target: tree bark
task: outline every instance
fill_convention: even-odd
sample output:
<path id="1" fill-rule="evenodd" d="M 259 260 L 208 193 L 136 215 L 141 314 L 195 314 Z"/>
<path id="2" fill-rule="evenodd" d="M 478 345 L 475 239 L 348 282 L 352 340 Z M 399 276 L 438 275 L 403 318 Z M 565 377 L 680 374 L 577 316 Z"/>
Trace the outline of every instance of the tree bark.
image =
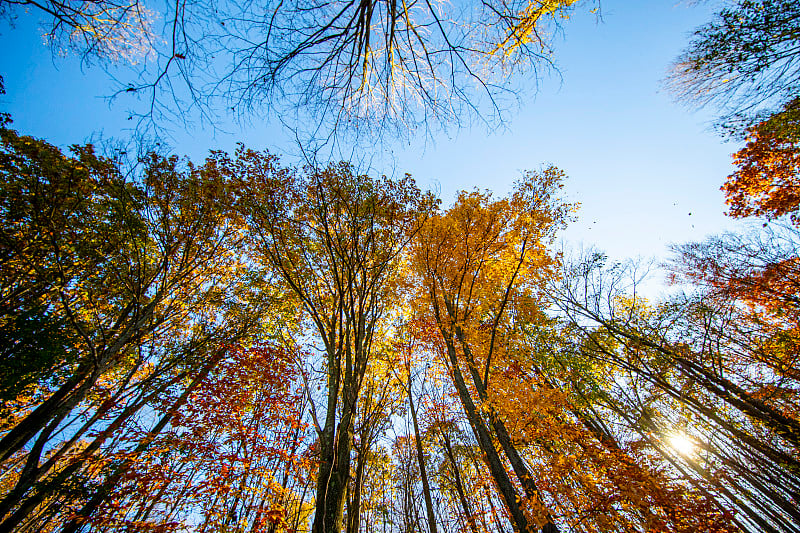
<path id="1" fill-rule="evenodd" d="M 472 533 L 478 533 L 477 523 L 469 505 L 464 489 L 459 468 L 455 459 L 449 437 L 445 431 L 442 431 L 444 450 L 453 470 L 456 489 L 461 506 Z"/>
<path id="2" fill-rule="evenodd" d="M 407 392 L 410 410 L 412 415 L 412 420 L 415 433 L 415 439 L 416 451 L 420 472 L 422 482 L 428 522 L 430 533 L 437 533 L 436 521 L 432 501 L 428 477 L 426 470 L 416 411 L 414 406 L 411 388 L 411 375 L 409 371 L 409 378 L 407 388 Z"/>
<path id="3" fill-rule="evenodd" d="M 471 426 L 480 446 L 486 464 L 510 514 L 514 530 L 520 533 L 528 533 L 528 522 L 519 504 L 519 497 L 507 473 L 497 450 L 492 442 L 490 434 L 472 399 L 461 372 L 452 338 L 445 338 L 447 353 L 457 392 L 464 408 Z"/>

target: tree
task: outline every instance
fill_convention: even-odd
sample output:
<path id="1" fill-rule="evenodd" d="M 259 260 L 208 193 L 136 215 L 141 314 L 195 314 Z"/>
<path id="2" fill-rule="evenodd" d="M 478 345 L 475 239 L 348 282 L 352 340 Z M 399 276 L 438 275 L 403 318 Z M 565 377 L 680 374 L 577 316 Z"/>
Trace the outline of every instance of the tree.
<path id="1" fill-rule="evenodd" d="M 709 238 L 702 243 L 689 243 L 673 248 L 679 255 L 671 265 L 676 279 L 687 279 L 703 288 L 711 295 L 723 300 L 736 301 L 744 305 L 743 313 L 752 312 L 754 320 L 760 321 L 764 328 L 768 324 L 788 330 L 796 328 L 800 322 L 800 312 L 798 298 L 798 233 L 796 227 L 771 225 L 766 228 L 740 235 L 728 234 Z M 781 372 L 777 365 L 774 370 Z"/>
<path id="2" fill-rule="evenodd" d="M 537 487 L 552 496 L 552 512 L 571 531 L 731 531 L 729 514 L 717 508 L 716 502 L 699 491 L 687 488 L 680 479 L 672 478 L 664 471 L 661 458 L 654 457 L 632 443 L 629 434 L 614 431 L 616 423 L 614 413 L 597 411 L 614 371 L 598 361 L 587 361 L 572 327 L 565 327 L 549 314 L 534 320 L 518 317 L 516 326 L 522 330 L 522 340 L 506 358 L 504 371 L 497 373 L 491 398 L 492 406 L 508 420 L 508 428 L 531 467 L 530 472 Z M 638 382 L 634 381 L 623 387 L 627 394 L 637 394 Z"/>
<path id="3" fill-rule="evenodd" d="M 431 194 L 422 194 L 409 176 L 396 180 L 355 175 L 351 166 L 343 163 L 322 168 L 306 167 L 303 171 L 280 167 L 274 155 L 240 149 L 234 159 L 219 155 L 219 166 L 239 180 L 241 193 L 239 207 L 249 223 L 252 241 L 264 262 L 272 268 L 299 300 L 322 353 L 321 367 L 326 379 L 326 403 L 322 412 L 312 405 L 312 413 L 324 412 L 324 418 L 313 417 L 318 437 L 319 460 L 313 533 L 340 532 L 351 471 L 351 458 L 357 409 L 368 365 L 384 340 L 380 336 L 388 315 L 392 313 L 403 250 L 437 202 Z"/>
<path id="4" fill-rule="evenodd" d="M 141 116 L 158 121 L 188 118 L 188 113 L 198 111 L 203 119 L 214 120 L 224 108 L 243 118 L 262 111 L 273 112 L 295 130 L 306 123 L 315 124 L 307 133 L 323 140 L 335 134 L 370 135 L 371 143 L 383 132 L 406 134 L 419 125 L 446 126 L 477 115 L 488 120 L 508 107 L 504 100 L 514 94 L 506 78 L 513 73 L 523 74 L 550 66 L 553 33 L 578 0 L 494 0 L 453 5 L 437 1 L 415 3 L 369 0 L 210 3 L 180 0 L 166 6 L 162 13 L 154 14 L 139 0 L 86 2 L 3 0 L 0 5 L 11 16 L 22 6 L 38 8 L 49 20 L 46 32 L 56 50 L 64 44 L 90 59 L 122 59 L 113 66 L 113 78 L 123 81 L 116 96 L 132 96 L 142 101 Z M 164 30 L 154 32 L 152 18 L 163 18 Z M 125 71 L 124 63 L 143 63 Z"/>
<path id="5" fill-rule="evenodd" d="M 490 405 L 489 398 L 492 371 L 501 353 L 506 350 L 510 340 L 508 334 L 513 328 L 513 309 L 519 300 L 538 297 L 542 281 L 548 277 L 552 260 L 545 247 L 571 208 L 556 197 L 564 174 L 551 166 L 542 172 L 525 174 L 511 198 L 495 201 L 487 194 L 462 192 L 452 208 L 428 224 L 415 244 L 414 262 L 421 289 L 420 300 L 426 304 L 418 310 L 438 330 L 454 384 L 494 481 L 511 516 L 514 529 L 523 533 L 534 524 L 547 533 L 556 529 L 542 496 L 505 427 L 506 423 Z M 524 507 L 493 440 L 497 440 L 519 483 L 524 489 L 526 506 Z M 461 366 L 466 368 L 470 381 L 465 381 Z"/>
<path id="6" fill-rule="evenodd" d="M 729 215 L 737 218 L 760 216 L 772 220 L 789 214 L 794 224 L 800 224 L 796 214 L 800 206 L 800 143 L 800 98 L 795 98 L 784 106 L 783 110 L 747 129 L 747 145 L 734 154 L 734 162 L 738 168 L 733 174 L 729 175 L 723 188 L 729 208 Z"/>
<path id="7" fill-rule="evenodd" d="M 40 504 L 76 480 L 72 475 L 83 468 L 82 462 L 101 452 L 142 409 L 198 371 L 228 343 L 245 342 L 259 325 L 265 294 L 249 283 L 240 260 L 242 239 L 239 222 L 224 202 L 226 185 L 212 166 L 182 166 L 178 158 L 149 157 L 129 179 L 113 161 L 95 155 L 91 146 L 75 146 L 71 158 L 45 142 L 2 129 L 0 177 L 3 199 L 0 208 L 0 331 L 8 343 L 3 352 L 3 366 L 17 369 L 2 376 L 22 383 L 3 383 L 5 395 L 17 394 L 7 403 L 0 452 L 4 483 L 10 484 L 0 503 L 1 531 L 27 520 Z M 40 338 L 51 329 L 60 333 L 50 338 Z"/>
<path id="8" fill-rule="evenodd" d="M 668 81 L 669 86 L 680 100 L 701 105 L 712 103 L 719 105 L 729 118 L 738 113 L 750 113 L 766 106 L 773 107 L 794 98 L 800 90 L 800 6 L 792 0 L 737 0 L 721 10 L 713 21 L 696 30 L 688 47 L 676 61 Z"/>
<path id="9" fill-rule="evenodd" d="M 675 279 L 692 283 L 698 295 L 673 304 L 672 311 L 661 310 L 671 317 L 656 327 L 650 319 L 648 332 L 620 328 L 613 334 L 624 343 L 644 341 L 668 359 L 684 383 L 678 386 L 664 373 L 655 375 L 635 365 L 640 376 L 694 414 L 695 423 L 714 428 L 707 433 L 707 464 L 686 460 L 687 471 L 711 484 L 717 498 L 736 511 L 742 529 L 797 531 L 800 515 L 793 496 L 799 487 L 796 455 L 800 440 L 797 388 L 798 370 L 797 251 L 798 169 L 798 95 L 800 91 L 800 10 L 797 3 L 778 0 L 742 0 L 720 12 L 716 20 L 700 29 L 677 65 L 671 80 L 678 96 L 692 102 L 720 104 L 733 129 L 743 131 L 747 144 L 733 155 L 737 168 L 722 185 L 732 218 L 764 217 L 763 229 L 742 235 L 727 234 L 674 248 L 678 255 L 671 265 Z M 776 464 L 783 470 L 776 476 L 770 472 Z M 677 334 L 675 324 L 689 324 Z M 655 417 L 643 409 L 651 426 Z M 729 481 L 728 487 L 718 483 L 723 477 Z M 696 396 L 685 392 L 700 389 Z"/>

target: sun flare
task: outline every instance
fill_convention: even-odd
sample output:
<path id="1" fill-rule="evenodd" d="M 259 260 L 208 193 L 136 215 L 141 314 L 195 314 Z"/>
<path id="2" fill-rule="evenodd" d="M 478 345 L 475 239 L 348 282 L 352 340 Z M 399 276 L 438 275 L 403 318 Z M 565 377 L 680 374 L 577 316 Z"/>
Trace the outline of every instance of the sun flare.
<path id="1" fill-rule="evenodd" d="M 683 433 L 674 433 L 669 438 L 669 445 L 679 454 L 685 456 L 692 456 L 695 452 L 695 445 L 692 439 Z"/>

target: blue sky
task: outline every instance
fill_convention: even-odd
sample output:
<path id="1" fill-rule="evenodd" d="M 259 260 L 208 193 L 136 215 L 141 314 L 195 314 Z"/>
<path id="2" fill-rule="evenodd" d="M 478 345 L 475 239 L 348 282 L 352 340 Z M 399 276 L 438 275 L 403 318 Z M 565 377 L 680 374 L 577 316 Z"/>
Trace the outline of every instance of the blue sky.
<path id="1" fill-rule="evenodd" d="M 723 215 L 725 208 L 719 187 L 732 169 L 730 155 L 738 145 L 724 142 L 710 128 L 712 110 L 693 112 L 673 102 L 661 85 L 670 63 L 686 44 L 691 30 L 711 18 L 714 2 L 691 5 L 670 0 L 602 0 L 602 22 L 583 8 L 564 24 L 563 35 L 555 42 L 555 60 L 561 73 L 543 77 L 538 88 L 520 87 L 521 106 L 501 131 L 487 132 L 485 126 L 389 145 L 389 154 L 378 157 L 386 172 L 410 172 L 422 187 L 438 187 L 445 204 L 451 202 L 457 190 L 476 187 L 504 194 L 524 169 L 535 169 L 544 164 L 553 164 L 568 172 L 567 199 L 581 203 L 579 218 L 563 235 L 568 242 L 605 249 L 613 258 L 666 256 L 666 244 L 697 240 L 735 225 Z M 4 75 L 7 92 L 1 106 L 13 114 L 15 129 L 62 146 L 96 137 L 124 137 L 128 114 L 124 103 L 110 106 L 104 97 L 111 90 L 105 73 L 72 57 L 52 58 L 32 17 L 21 14 L 13 29 L 4 23 L 0 32 L 0 74 Z M 239 140 L 254 149 L 268 148 L 277 153 L 293 151 L 292 139 L 279 127 L 256 119 L 247 127 L 227 126 L 228 134 L 200 128 L 174 135 L 174 151 L 200 161 L 210 149 L 231 150 Z"/>

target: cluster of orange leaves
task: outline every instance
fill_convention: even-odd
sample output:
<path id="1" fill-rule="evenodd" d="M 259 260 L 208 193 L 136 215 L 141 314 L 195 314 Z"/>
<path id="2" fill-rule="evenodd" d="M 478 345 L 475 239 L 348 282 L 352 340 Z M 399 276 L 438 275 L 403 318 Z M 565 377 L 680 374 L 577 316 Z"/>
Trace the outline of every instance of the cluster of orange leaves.
<path id="1" fill-rule="evenodd" d="M 632 448 L 617 448 L 601 441 L 576 419 L 567 393 L 520 371 L 521 367 L 516 365 L 513 372 L 497 373 L 490 394 L 491 404 L 506 422 L 509 432 L 528 449 L 535 449 L 536 464 L 531 472 L 537 487 L 555 503 L 553 510 L 565 519 L 573 531 L 634 531 L 636 522 L 645 524 L 648 532 L 700 532 L 731 533 L 730 518 L 715 508 L 712 502 L 695 491 L 667 477 L 658 461 Z"/>
<path id="2" fill-rule="evenodd" d="M 729 214 L 734 217 L 761 216 L 774 219 L 791 213 L 794 224 L 800 223 L 794 214 L 800 205 L 800 149 L 792 136 L 768 127 L 763 123 L 750 128 L 746 146 L 734 154 L 734 162 L 738 168 L 728 179 L 722 188 L 730 208 Z"/>
<path id="3" fill-rule="evenodd" d="M 126 506 L 158 497 L 168 503 L 172 494 L 183 499 L 183 506 L 197 516 L 207 515 L 213 521 L 226 518 L 213 508 L 221 496 L 240 498 L 249 493 L 264 494 L 266 500 L 255 518 L 253 531 L 267 531 L 276 526 L 287 531 L 286 512 L 280 502 L 285 496 L 283 487 L 272 478 L 283 470 L 303 474 L 310 466 L 300 454 L 306 449 L 302 442 L 305 426 L 298 408 L 302 403 L 300 392 L 291 388 L 296 374 L 291 352 L 274 346 L 264 346 L 248 349 L 232 349 L 217 368 L 191 396 L 189 401 L 175 413 L 171 423 L 173 429 L 159 436 L 122 479 L 116 498 L 91 520 L 99 528 L 121 527 L 131 531 L 176 531 L 187 525 L 173 519 L 168 521 L 155 517 L 145 522 L 128 519 Z M 257 486 L 249 486 L 253 479 L 260 479 Z"/>

